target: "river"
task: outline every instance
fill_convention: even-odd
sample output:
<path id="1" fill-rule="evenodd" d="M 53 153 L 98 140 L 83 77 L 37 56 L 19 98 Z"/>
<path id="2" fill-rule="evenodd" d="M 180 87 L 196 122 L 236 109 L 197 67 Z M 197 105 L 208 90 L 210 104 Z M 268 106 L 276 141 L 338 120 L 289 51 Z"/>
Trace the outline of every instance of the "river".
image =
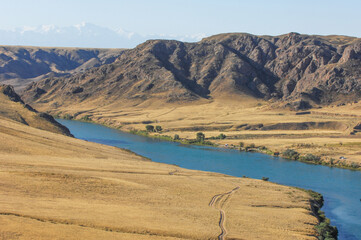
<path id="1" fill-rule="evenodd" d="M 284 159 L 270 156 L 258 153 L 248 153 L 235 150 L 200 146 L 184 145 L 177 143 L 158 140 L 126 133 L 100 125 L 76 121 L 66 120 L 57 120 L 62 124 L 66 126 L 76 138 L 118 147 L 127 149 L 149 158 L 153 161 L 170 164 L 175 164 L 183 168 L 221 173 L 239 177 L 245 176 L 260 179 L 268 176 L 270 181 L 281 184 L 315 190 L 323 195 L 325 201 L 322 209 L 330 219 L 332 225 L 337 226 L 340 240 L 353 240 L 357 239 L 361 240 L 361 172 L 349 170 L 309 164 Z"/>

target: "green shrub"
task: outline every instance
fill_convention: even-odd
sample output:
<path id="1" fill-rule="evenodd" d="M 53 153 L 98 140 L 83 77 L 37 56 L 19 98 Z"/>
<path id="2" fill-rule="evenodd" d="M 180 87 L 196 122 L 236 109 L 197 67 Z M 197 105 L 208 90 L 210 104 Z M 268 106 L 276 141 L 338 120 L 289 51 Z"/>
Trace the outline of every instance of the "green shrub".
<path id="1" fill-rule="evenodd" d="M 312 154 L 307 154 L 304 156 L 303 156 L 299 158 L 303 161 L 314 162 L 319 162 L 321 158 L 318 156 L 316 156 Z"/>
<path id="2" fill-rule="evenodd" d="M 269 179 L 269 177 L 262 177 L 263 182 L 264 181 L 268 181 Z"/>
<path id="3" fill-rule="evenodd" d="M 91 117 L 90 119 L 91 116 L 89 115 L 85 115 L 85 116 L 80 119 L 80 120 L 85 121 L 92 121 Z"/>
<path id="4" fill-rule="evenodd" d="M 204 142 L 205 138 L 205 134 L 201 133 L 203 132 L 198 132 L 196 135 L 196 141 L 202 143 Z"/>
<path id="5" fill-rule="evenodd" d="M 226 135 L 222 133 L 217 137 L 220 139 L 225 139 L 226 137 Z"/>
<path id="6" fill-rule="evenodd" d="M 137 130 L 133 129 L 133 130 L 128 131 L 133 134 L 144 136 L 148 136 L 148 132 L 144 130 Z"/>
<path id="7" fill-rule="evenodd" d="M 283 157 L 295 160 L 298 160 L 300 154 L 294 150 L 292 149 L 288 149 L 286 150 L 282 153 Z"/>
<path id="8" fill-rule="evenodd" d="M 149 132 L 154 132 L 154 126 L 152 125 L 146 125 L 146 131 Z"/>
<path id="9" fill-rule="evenodd" d="M 262 151 L 266 151 L 267 149 L 267 147 L 263 146 L 259 146 L 258 149 Z"/>
<path id="10" fill-rule="evenodd" d="M 152 136 L 152 138 L 155 138 L 168 141 L 173 141 L 173 138 L 171 136 L 165 135 L 154 135 L 156 136 Z"/>
<path id="11" fill-rule="evenodd" d="M 175 134 L 173 140 L 180 140 L 180 138 L 178 134 Z"/>
<path id="12" fill-rule="evenodd" d="M 325 221 L 320 223 L 315 227 L 318 233 L 319 234 L 318 239 L 323 240 L 336 240 L 338 235 L 338 231 L 336 227 L 330 225 L 330 223 L 328 219 Z"/>
<path id="13" fill-rule="evenodd" d="M 255 148 L 256 147 L 254 143 L 252 143 L 250 144 L 245 148 Z"/>
<path id="14" fill-rule="evenodd" d="M 66 114 L 62 117 L 67 120 L 72 120 L 73 118 L 73 116 L 69 114 Z"/>
<path id="15" fill-rule="evenodd" d="M 61 112 L 59 112 L 55 114 L 52 116 L 55 118 L 61 118 Z"/>
<path id="16" fill-rule="evenodd" d="M 213 137 L 215 136 L 211 137 L 209 138 L 211 139 L 225 139 L 226 137 L 226 135 L 222 133 L 220 135 Z"/>
<path id="17" fill-rule="evenodd" d="M 161 132 L 162 131 L 162 127 L 160 126 L 156 126 L 155 128 L 156 132 Z"/>

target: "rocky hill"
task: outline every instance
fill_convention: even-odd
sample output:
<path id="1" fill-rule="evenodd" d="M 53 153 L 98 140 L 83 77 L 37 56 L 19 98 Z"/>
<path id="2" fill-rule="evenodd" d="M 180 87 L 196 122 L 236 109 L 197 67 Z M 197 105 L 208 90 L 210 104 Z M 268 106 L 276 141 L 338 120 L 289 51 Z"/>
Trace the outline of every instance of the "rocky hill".
<path id="1" fill-rule="evenodd" d="M 129 102 L 136 104 L 157 100 L 167 103 L 183 103 L 202 99 L 227 98 L 237 99 L 237 96 L 247 96 L 267 100 L 271 99 L 288 103 L 296 109 L 305 108 L 317 105 L 326 105 L 333 102 L 342 102 L 353 101 L 361 97 L 361 39 L 343 36 L 313 36 L 294 33 L 278 36 L 257 36 L 243 33 L 219 34 L 195 43 L 189 43 L 167 40 L 151 40 L 123 53 L 116 62 L 70 76 L 46 78 L 31 85 L 26 88 L 23 96 L 28 102 L 51 105 L 55 107 L 72 105 L 76 103 L 90 103 L 94 106 Z"/>
<path id="2" fill-rule="evenodd" d="M 55 121 L 53 117 L 45 113 L 38 112 L 30 106 L 24 103 L 20 97 L 14 91 L 13 87 L 5 85 L 0 85 L 0 118 L 5 118 L 6 120 L 10 120 L 18 122 L 36 128 L 53 132 L 58 133 L 69 136 L 73 136 L 72 135 L 69 130 L 64 126 Z"/>
<path id="3" fill-rule="evenodd" d="M 82 72 L 90 68 L 111 63 L 124 51 L 120 49 L 91 49 L 69 48 L 57 48 L 35 47 L 7 46 L 0 46 L 0 83 L 13 85 L 16 90 L 20 90 L 26 85 L 32 81 L 37 81 L 52 76 L 67 76 L 75 73 Z"/>

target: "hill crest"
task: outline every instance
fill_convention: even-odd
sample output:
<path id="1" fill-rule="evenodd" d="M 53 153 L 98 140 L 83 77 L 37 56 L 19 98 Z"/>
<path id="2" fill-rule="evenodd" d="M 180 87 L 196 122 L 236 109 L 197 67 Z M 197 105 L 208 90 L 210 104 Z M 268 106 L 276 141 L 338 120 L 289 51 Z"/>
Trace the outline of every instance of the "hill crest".
<path id="1" fill-rule="evenodd" d="M 258 36 L 241 33 L 231 33 L 212 36 L 197 43 L 187 43 L 171 40 L 149 40 L 133 49 L 127 50 L 113 63 L 90 69 L 83 73 L 57 78 L 48 78 L 28 86 L 23 95 L 27 101 L 38 104 L 47 102 L 57 106 L 70 104 L 91 102 L 95 106 L 111 104 L 121 101 L 125 103 L 130 102 L 135 105 L 151 101 L 160 101 L 164 103 L 181 103 L 192 102 L 202 99 L 211 99 L 223 97 L 234 98 L 238 96 L 244 96 L 260 99 L 286 102 L 305 101 L 312 105 L 326 105 L 333 102 L 341 101 L 350 101 L 360 98 L 361 82 L 361 39 L 342 36 L 314 36 L 291 33 L 279 36 Z"/>

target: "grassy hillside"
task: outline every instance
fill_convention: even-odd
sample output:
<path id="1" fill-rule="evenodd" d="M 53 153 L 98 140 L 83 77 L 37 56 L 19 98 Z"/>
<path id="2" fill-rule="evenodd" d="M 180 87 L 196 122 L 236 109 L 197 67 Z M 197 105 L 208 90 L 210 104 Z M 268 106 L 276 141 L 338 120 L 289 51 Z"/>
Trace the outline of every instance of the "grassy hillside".
<path id="1" fill-rule="evenodd" d="M 49 131 L 66 135 L 71 136 L 71 135 L 68 129 L 55 121 L 53 117 L 47 114 L 38 112 L 30 106 L 24 103 L 20 97 L 16 93 L 12 87 L 7 85 L 0 85 L 0 118 L 4 118 L 14 120 L 23 124 L 33 127 Z"/>
<path id="2" fill-rule="evenodd" d="M 88 142 L 31 127 L 5 116 L 1 111 L 0 124 L 0 213 L 0 239 L 216 239 L 220 235 L 235 239 L 316 239 L 314 226 L 318 223 L 317 219 L 311 212 L 310 197 L 307 193 L 293 188 L 254 179 L 229 177 L 224 175 L 183 169 L 175 166 L 155 163 L 129 152 L 116 148 Z M 220 222 L 220 212 L 223 218 Z"/>

